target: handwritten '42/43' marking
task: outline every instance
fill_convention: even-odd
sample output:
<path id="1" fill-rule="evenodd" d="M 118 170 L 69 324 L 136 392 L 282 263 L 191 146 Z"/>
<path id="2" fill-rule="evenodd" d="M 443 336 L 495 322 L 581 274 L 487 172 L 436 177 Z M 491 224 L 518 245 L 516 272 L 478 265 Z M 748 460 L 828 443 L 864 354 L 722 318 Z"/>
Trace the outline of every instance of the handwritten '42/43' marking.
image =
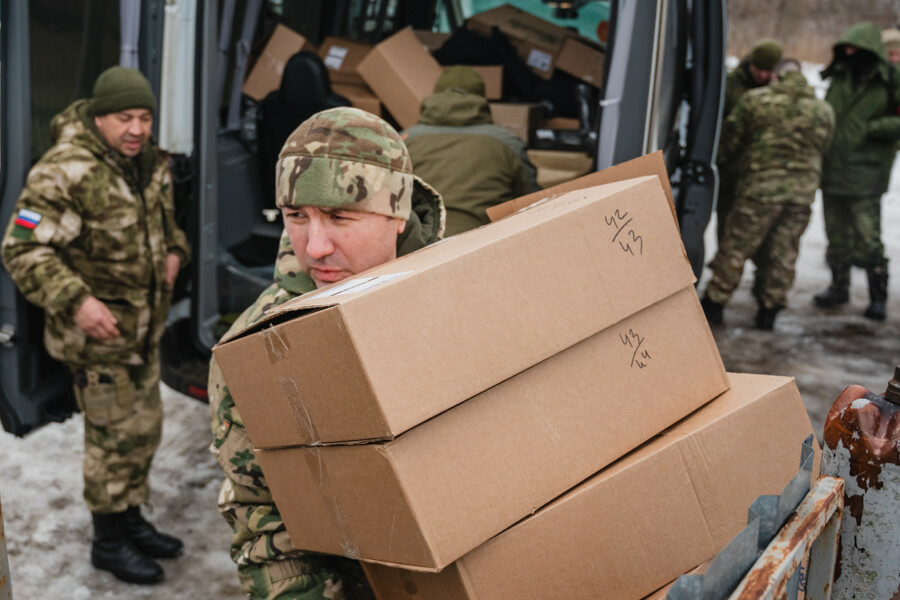
<path id="1" fill-rule="evenodd" d="M 633 220 L 627 212 L 622 212 L 618 209 L 616 209 L 613 216 L 605 217 L 606 224 L 616 230 L 614 235 L 610 241 L 618 243 L 622 250 L 632 255 L 642 255 L 643 247 L 643 240 L 641 236 L 636 233 L 633 227 L 629 227 Z"/>
<path id="2" fill-rule="evenodd" d="M 628 346 L 633 349 L 632 357 L 630 366 L 642 369 L 647 366 L 651 357 L 648 350 L 642 349 L 645 339 L 629 327 L 627 334 L 620 334 L 620 339 L 624 345 Z"/>

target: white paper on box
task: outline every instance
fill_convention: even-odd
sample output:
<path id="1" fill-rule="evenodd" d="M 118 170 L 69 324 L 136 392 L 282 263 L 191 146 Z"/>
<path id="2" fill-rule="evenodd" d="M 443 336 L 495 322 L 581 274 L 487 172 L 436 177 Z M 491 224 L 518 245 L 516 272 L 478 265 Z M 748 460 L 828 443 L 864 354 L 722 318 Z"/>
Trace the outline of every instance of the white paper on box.
<path id="1" fill-rule="evenodd" d="M 323 61 L 326 67 L 336 70 L 340 69 L 345 58 L 348 53 L 348 48 L 339 46 L 331 46 L 328 51 L 328 53 Z"/>
<path id="2" fill-rule="evenodd" d="M 551 54 L 535 49 L 531 49 L 528 56 L 527 63 L 528 66 L 544 71 L 549 71 L 551 67 L 553 58 Z"/>

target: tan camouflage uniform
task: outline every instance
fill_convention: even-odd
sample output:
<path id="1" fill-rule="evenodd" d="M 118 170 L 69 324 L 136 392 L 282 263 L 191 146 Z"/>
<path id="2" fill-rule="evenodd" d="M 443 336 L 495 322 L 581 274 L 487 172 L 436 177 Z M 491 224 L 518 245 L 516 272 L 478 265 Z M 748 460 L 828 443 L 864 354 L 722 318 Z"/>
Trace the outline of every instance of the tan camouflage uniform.
<path id="1" fill-rule="evenodd" d="M 786 307 L 787 293 L 792 284 L 800 239 L 809 221 L 810 209 L 821 175 L 822 155 L 830 142 L 834 127 L 834 114 L 828 104 L 815 98 L 813 91 L 799 71 L 785 72 L 768 87 L 750 91 L 744 95 L 726 121 L 721 141 L 722 152 L 739 166 L 735 204 L 725 223 L 725 236 L 711 265 L 712 277 L 705 293 L 715 303 L 726 304 L 740 281 L 745 261 L 762 247 L 767 251 L 757 269 L 754 293 L 762 306 L 767 308 Z"/>
<path id="2" fill-rule="evenodd" d="M 276 184 L 278 206 L 316 205 L 347 208 L 409 219 L 397 243 L 397 256 L 406 254 L 437 240 L 443 231 L 444 211 L 439 194 L 411 174 L 408 154 L 396 132 L 380 119 L 356 109 L 339 108 L 314 115 L 289 137 L 278 161 Z M 226 473 L 218 500 L 219 510 L 234 530 L 230 554 L 236 563 L 243 588 L 253 600 L 354 600 L 374 597 L 357 560 L 308 552 L 294 548 L 270 493 L 241 419 L 215 358 L 210 363 L 209 397 L 214 440 L 210 449 Z M 312 279 L 302 270 L 286 235 L 282 235 L 273 284 L 236 320 L 225 337 L 261 319 L 266 310 L 316 288 Z M 301 147 L 295 143 L 299 138 L 308 142 Z"/>
<path id="3" fill-rule="evenodd" d="M 147 501 L 149 490 L 147 475 L 160 437 L 162 415 L 159 394 L 158 343 L 163 331 L 172 291 L 165 281 L 165 256 L 174 252 L 186 264 L 190 251 L 185 237 L 174 223 L 172 189 L 167 157 L 151 143 L 133 160 L 113 151 L 95 129 L 88 111 L 90 100 L 77 100 L 50 122 L 55 145 L 32 168 L 2 243 L 2 259 L 23 296 L 46 311 L 44 342 L 50 355 L 68 365 L 75 375 L 76 398 L 85 416 L 84 497 L 93 513 L 116 513 Z M 121 336 L 111 340 L 99 340 L 88 336 L 74 324 L 74 313 L 90 295 L 100 299 L 115 316 Z M 16 223 L 22 210 L 39 220 L 33 230 Z"/>

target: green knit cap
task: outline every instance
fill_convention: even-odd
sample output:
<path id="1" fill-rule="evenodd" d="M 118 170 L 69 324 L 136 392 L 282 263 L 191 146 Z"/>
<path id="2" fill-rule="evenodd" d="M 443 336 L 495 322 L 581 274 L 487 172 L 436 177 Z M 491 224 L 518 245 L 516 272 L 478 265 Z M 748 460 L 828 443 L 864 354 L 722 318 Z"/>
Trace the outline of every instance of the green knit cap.
<path id="1" fill-rule="evenodd" d="M 155 111 L 156 101 L 149 82 L 139 70 L 118 66 L 114 66 L 104 71 L 95 82 L 90 110 L 93 116 L 100 116 L 129 109 L 142 108 Z"/>
<path id="2" fill-rule="evenodd" d="M 755 67 L 762 70 L 769 71 L 773 70 L 782 56 L 782 49 L 780 45 L 775 39 L 765 38 L 758 41 L 754 46 L 748 55 L 748 62 Z"/>
<path id="3" fill-rule="evenodd" d="M 453 88 L 460 88 L 469 93 L 485 97 L 485 85 L 482 76 L 474 69 L 470 67 L 461 65 L 448 67 L 438 79 L 434 87 L 434 93 L 438 93 Z"/>

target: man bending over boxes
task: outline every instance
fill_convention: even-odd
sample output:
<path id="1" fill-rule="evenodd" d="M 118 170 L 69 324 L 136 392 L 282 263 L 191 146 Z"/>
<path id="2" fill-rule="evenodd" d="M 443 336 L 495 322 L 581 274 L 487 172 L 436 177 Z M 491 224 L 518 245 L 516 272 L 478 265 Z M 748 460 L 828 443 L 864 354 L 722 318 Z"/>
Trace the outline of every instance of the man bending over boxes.
<path id="1" fill-rule="evenodd" d="M 285 226 L 276 263 L 273 284 L 237 319 L 226 336 L 261 319 L 265 311 L 304 293 L 344 279 L 436 241 L 443 233 L 444 209 L 439 193 L 412 174 L 410 155 L 396 131 L 382 119 L 355 108 L 337 108 L 318 113 L 300 125 L 287 140 L 280 153 L 276 169 L 276 204 L 281 208 Z M 210 365 L 209 396 L 214 440 L 210 449 L 226 473 L 217 506 L 234 531 L 230 554 L 236 564 L 243 588 L 252 599 L 349 600 L 374 597 L 356 560 L 301 551 L 293 547 L 268 488 L 239 414 L 214 358 Z"/>

